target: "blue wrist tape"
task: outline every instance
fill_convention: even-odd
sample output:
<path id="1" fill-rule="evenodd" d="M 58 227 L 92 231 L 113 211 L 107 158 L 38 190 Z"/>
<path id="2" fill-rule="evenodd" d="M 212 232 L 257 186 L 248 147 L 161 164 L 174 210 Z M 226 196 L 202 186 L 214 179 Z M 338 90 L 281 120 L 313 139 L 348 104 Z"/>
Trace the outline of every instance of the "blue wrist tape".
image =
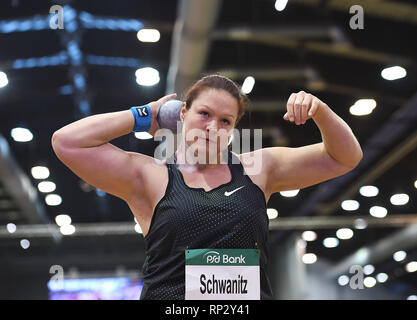
<path id="1" fill-rule="evenodd" d="M 139 106 L 131 107 L 129 110 L 133 113 L 135 121 L 134 127 L 133 130 L 135 132 L 145 132 L 149 131 L 152 122 L 151 111 L 149 105 L 145 105 L 143 106 Z"/>

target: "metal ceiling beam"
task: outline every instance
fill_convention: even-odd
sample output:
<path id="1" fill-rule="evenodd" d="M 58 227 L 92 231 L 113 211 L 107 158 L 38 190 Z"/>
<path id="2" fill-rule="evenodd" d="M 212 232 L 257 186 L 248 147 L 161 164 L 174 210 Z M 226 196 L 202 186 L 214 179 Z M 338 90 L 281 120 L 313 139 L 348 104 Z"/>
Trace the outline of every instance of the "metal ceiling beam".
<path id="1" fill-rule="evenodd" d="M 361 87 L 356 87 L 332 83 L 326 81 L 322 79 L 318 71 L 312 67 L 295 67 L 281 66 L 283 67 L 257 68 L 239 68 L 217 69 L 202 73 L 205 75 L 216 73 L 228 77 L 236 81 L 243 79 L 250 75 L 254 77 L 257 80 L 274 81 L 285 80 L 291 80 L 294 87 L 298 85 L 311 91 L 319 92 L 323 91 L 330 92 L 351 97 L 373 97 L 394 104 L 404 104 L 408 101 L 401 97 L 389 95 L 383 92 L 368 90 Z M 258 102 L 253 102 L 258 110 L 270 111 L 274 110 L 272 105 L 265 106 L 265 104 L 260 101 Z M 268 104 L 274 102 L 269 100 Z"/>
<path id="2" fill-rule="evenodd" d="M 346 41 L 343 31 L 338 26 L 322 26 L 313 25 L 309 26 L 301 26 L 273 27 L 275 26 L 267 27 L 246 27 L 238 26 L 213 30 L 211 34 L 211 40 L 230 40 L 249 41 L 255 39 L 261 39 L 266 40 L 275 39 L 278 37 L 303 38 L 316 39 L 327 38 L 335 42 L 342 42 Z"/>
<path id="3" fill-rule="evenodd" d="M 269 221 L 269 226 L 270 230 L 288 230 L 299 229 L 297 230 L 331 229 L 345 227 L 350 227 L 354 228 L 359 220 L 362 225 L 364 224 L 367 228 L 380 228 L 409 226 L 411 224 L 417 224 L 417 214 L 413 213 L 389 215 L 383 219 L 366 216 L 334 217 L 280 217 Z M 74 224 L 75 229 L 75 233 L 66 237 L 78 237 L 93 236 L 97 237 L 108 236 L 122 236 L 131 235 L 140 236 L 134 229 L 135 222 L 113 222 L 111 223 L 88 223 Z M 18 225 L 17 230 L 13 233 L 9 233 L 5 227 L 0 227 L 0 238 L 19 238 L 23 237 L 34 238 L 39 238 L 48 237 L 51 232 L 59 232 L 59 227 L 55 224 L 36 224 L 34 225 Z"/>
<path id="4" fill-rule="evenodd" d="M 350 267 L 354 265 L 359 265 L 363 266 L 367 264 L 376 264 L 391 256 L 395 252 L 399 250 L 408 250 L 417 247 L 417 223 L 415 223 L 381 240 L 370 246 L 366 246 L 361 248 L 349 256 L 333 266 L 327 273 L 326 276 L 333 279 L 343 273 L 348 272 Z"/>
<path id="5" fill-rule="evenodd" d="M 335 210 L 343 200 L 350 198 L 356 194 L 360 187 L 371 183 L 381 176 L 391 168 L 408 154 L 417 148 L 417 130 L 385 157 L 378 162 L 378 163 L 368 170 L 346 189 L 339 195 L 328 202 L 317 207 L 316 213 L 320 215 L 328 215 Z"/>
<path id="6" fill-rule="evenodd" d="M 0 135 L 0 179 L 8 194 L 13 200 L 13 207 L 17 207 L 19 209 L 20 213 L 28 223 L 45 223 L 49 221 L 44 205 L 39 200 L 37 190 L 32 185 L 31 181 L 18 165 L 16 160 L 11 152 L 7 141 L 4 137 Z"/>
<path id="7" fill-rule="evenodd" d="M 7 216 L 12 217 L 17 217 L 20 219 L 24 219 L 27 223 L 31 223 L 35 224 L 40 223 L 47 223 L 50 221 L 43 203 L 39 200 L 37 191 L 33 186 L 29 178 L 21 169 L 18 165 L 16 160 L 11 153 L 9 146 L 5 138 L 0 135 L 0 179 L 7 192 L 13 200 L 13 206 L 8 213 Z M 59 242 L 62 236 L 59 232 L 53 231 L 49 231 L 45 236 L 53 239 L 55 242 Z M 5 201 L 3 205 L 7 205 Z"/>
<path id="8" fill-rule="evenodd" d="M 134 230 L 135 222 L 121 222 L 119 223 L 91 223 L 73 224 L 76 229 L 75 233 L 71 235 L 67 235 L 66 237 L 93 236 L 124 235 L 140 235 Z M 59 228 L 56 224 L 32 224 L 28 225 L 18 225 L 16 231 L 13 233 L 9 233 L 5 227 L 0 227 L 0 238 L 19 238 L 23 236 L 30 238 L 41 238 L 49 236 L 51 232 L 56 232 L 60 233 Z"/>
<path id="9" fill-rule="evenodd" d="M 313 26 L 309 27 L 295 27 L 277 28 L 271 29 L 234 27 L 232 28 L 215 30 L 212 34 L 212 40 L 244 41 L 298 50 L 302 50 L 320 54 L 336 56 L 365 61 L 373 63 L 390 64 L 394 61 L 399 64 L 406 66 L 411 66 L 415 65 L 415 60 L 409 57 L 400 56 L 373 50 L 354 47 L 346 38 L 341 30 L 333 26 L 318 28 Z M 331 41 L 327 42 L 315 40 L 321 37 L 328 37 Z"/>
<path id="10" fill-rule="evenodd" d="M 279 217 L 269 222 L 271 230 L 291 230 L 296 229 L 301 230 L 334 229 L 346 227 L 349 228 L 354 228 L 358 224 L 364 225 L 368 228 L 370 228 L 404 227 L 417 223 L 417 214 L 413 213 L 407 214 L 399 214 L 392 215 L 388 214 L 385 218 L 376 218 L 368 216 L 349 216 L 347 217 L 341 216 L 321 217 L 323 216 L 307 217 Z"/>
<path id="11" fill-rule="evenodd" d="M 322 7 L 349 13 L 349 8 L 355 5 L 360 5 L 363 7 L 365 15 L 377 17 L 384 19 L 394 20 L 400 22 L 406 22 L 414 24 L 417 24 L 417 6 L 415 5 L 397 1 L 368 1 L 346 0 L 329 0 L 325 1 L 319 0 L 294 0 L 292 2 L 317 7 Z"/>
<path id="12" fill-rule="evenodd" d="M 170 65 L 167 78 L 167 87 L 166 92 L 169 93 L 175 92 L 180 96 L 200 75 L 205 66 L 210 50 L 210 39 L 209 35 L 217 20 L 222 1 L 220 0 L 180 0 L 178 7 L 178 12 L 173 34 Z"/>

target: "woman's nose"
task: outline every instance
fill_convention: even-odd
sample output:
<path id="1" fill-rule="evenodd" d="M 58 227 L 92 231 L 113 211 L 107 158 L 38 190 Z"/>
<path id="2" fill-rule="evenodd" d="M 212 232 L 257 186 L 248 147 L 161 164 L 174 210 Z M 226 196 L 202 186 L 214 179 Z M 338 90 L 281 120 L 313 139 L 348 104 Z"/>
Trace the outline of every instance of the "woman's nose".
<path id="1" fill-rule="evenodd" d="M 214 131 L 212 132 L 217 132 L 218 130 L 218 125 L 216 120 L 212 120 L 207 124 L 206 128 L 207 132 Z"/>

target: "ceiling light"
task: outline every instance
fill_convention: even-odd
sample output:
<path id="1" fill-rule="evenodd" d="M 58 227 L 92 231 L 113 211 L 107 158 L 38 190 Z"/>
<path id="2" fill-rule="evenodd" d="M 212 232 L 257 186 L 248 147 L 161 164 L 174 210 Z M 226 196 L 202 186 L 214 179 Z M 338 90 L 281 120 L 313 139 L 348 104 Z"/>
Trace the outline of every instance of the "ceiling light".
<path id="1" fill-rule="evenodd" d="M 150 67 L 146 67 L 146 68 L 137 69 L 135 73 L 136 77 L 136 80 L 137 84 L 144 86 L 152 86 L 158 83 L 159 83 L 160 79 L 159 72 L 155 69 Z"/>
<path id="2" fill-rule="evenodd" d="M 392 66 L 394 67 L 384 68 L 386 69 L 382 70 L 381 75 L 384 79 L 389 80 L 396 80 L 405 77 L 407 74 L 406 70 L 403 68 L 399 66 Z"/>
<path id="3" fill-rule="evenodd" d="M 409 196 L 407 194 L 401 193 L 399 194 L 395 194 L 391 196 L 390 200 L 391 204 L 396 205 L 403 205 L 407 204 L 409 200 Z"/>
<path id="4" fill-rule="evenodd" d="M 30 246 L 30 241 L 26 239 L 22 239 L 20 242 L 21 247 L 24 249 L 28 249 Z"/>
<path id="5" fill-rule="evenodd" d="M 288 0 L 276 0 L 275 5 L 275 9 L 280 12 L 284 10 L 288 2 Z"/>
<path id="6" fill-rule="evenodd" d="M 402 261 L 406 258 L 407 254 L 405 251 L 401 250 L 396 252 L 393 254 L 393 259 L 398 262 Z"/>
<path id="7" fill-rule="evenodd" d="M 142 29 L 138 31 L 137 36 L 138 40 L 142 42 L 158 42 L 160 38 L 160 32 L 156 29 Z"/>
<path id="8" fill-rule="evenodd" d="M 349 277 L 345 275 L 341 275 L 338 279 L 338 283 L 340 286 L 344 286 L 348 284 L 349 282 Z"/>
<path id="9" fill-rule="evenodd" d="M 412 273 L 410 272 L 414 272 L 417 271 L 417 261 L 412 261 L 408 263 L 405 267 L 406 271 Z"/>
<path id="10" fill-rule="evenodd" d="M 333 248 L 338 246 L 339 244 L 339 240 L 337 238 L 333 237 L 328 237 L 323 240 L 323 245 L 327 248 Z"/>
<path id="11" fill-rule="evenodd" d="M 373 265 L 369 264 L 367 265 L 365 265 L 363 269 L 364 273 L 364 274 L 368 275 L 372 274 L 375 270 L 375 267 Z"/>
<path id="12" fill-rule="evenodd" d="M 380 218 L 384 218 L 387 214 L 387 209 L 383 207 L 379 206 L 374 206 L 370 208 L 369 212 L 373 217 Z"/>
<path id="13" fill-rule="evenodd" d="M 295 190 L 293 190 L 281 191 L 280 194 L 285 197 L 292 197 L 296 196 L 299 192 L 299 189 Z"/>
<path id="14" fill-rule="evenodd" d="M 60 227 L 60 230 L 61 234 L 66 235 L 70 235 L 74 233 L 75 231 L 75 227 L 73 225 L 69 224 L 68 225 L 64 225 Z"/>
<path id="15" fill-rule="evenodd" d="M 61 204 L 62 203 L 62 199 L 59 195 L 55 194 L 50 194 L 45 197 L 45 202 L 46 200 L 47 205 L 52 206 L 56 206 Z"/>
<path id="16" fill-rule="evenodd" d="M 27 142 L 32 140 L 33 139 L 33 135 L 29 129 L 18 127 L 20 128 L 15 128 L 11 130 L 11 135 L 13 139 L 17 142 Z"/>
<path id="17" fill-rule="evenodd" d="M 316 240 L 317 236 L 316 232 L 312 231 L 304 231 L 301 236 L 303 240 L 308 241 L 312 241 Z"/>
<path id="18" fill-rule="evenodd" d="M 355 102 L 355 104 L 351 106 L 349 110 L 352 115 L 361 116 L 370 114 L 375 109 L 376 105 L 377 105 L 375 100 L 373 99 L 359 99 L 359 100 Z"/>
<path id="19" fill-rule="evenodd" d="M 359 191 L 362 196 L 369 197 L 373 197 L 377 195 L 378 195 L 379 191 L 380 190 L 376 187 L 371 185 L 366 185 L 368 186 L 362 186 Z"/>
<path id="20" fill-rule="evenodd" d="M 8 84 L 8 80 L 7 75 L 6 73 L 0 71 L 0 88 L 4 87 Z"/>
<path id="21" fill-rule="evenodd" d="M 135 224 L 134 229 L 137 233 L 142 234 L 143 233 L 141 228 L 139 224 Z"/>
<path id="22" fill-rule="evenodd" d="M 388 279 L 388 275 L 385 273 L 378 273 L 376 276 L 376 278 L 379 283 L 383 283 L 387 281 Z"/>
<path id="23" fill-rule="evenodd" d="M 249 94 L 252 90 L 254 86 L 255 82 L 255 81 L 254 77 L 250 76 L 246 77 L 243 84 L 241 89 L 244 94 Z"/>
<path id="24" fill-rule="evenodd" d="M 44 179 L 48 178 L 50 173 L 48 168 L 43 166 L 36 166 L 31 169 L 31 173 L 33 177 L 33 178 L 38 179 Z"/>
<path id="25" fill-rule="evenodd" d="M 302 262 L 306 264 L 312 264 L 316 262 L 317 260 L 317 256 L 313 253 L 307 253 L 302 256 Z"/>
<path id="26" fill-rule="evenodd" d="M 351 229 L 347 228 L 341 228 L 336 231 L 336 236 L 340 239 L 344 240 L 349 239 L 353 237 L 353 231 Z"/>
<path id="27" fill-rule="evenodd" d="M 145 140 L 153 138 L 153 136 L 147 132 L 135 132 L 135 134 L 134 134 L 136 138 L 141 140 Z"/>
<path id="28" fill-rule="evenodd" d="M 344 210 L 349 211 L 353 211 L 358 209 L 359 207 L 359 202 L 355 200 L 344 200 L 341 204 L 341 206 Z"/>
<path id="29" fill-rule="evenodd" d="M 417 190 L 417 180 L 415 180 L 414 182 L 414 186 Z"/>
<path id="30" fill-rule="evenodd" d="M 272 208 L 267 208 L 267 213 L 268 217 L 271 221 L 271 219 L 276 219 L 278 216 L 278 211 L 276 209 Z"/>
<path id="31" fill-rule="evenodd" d="M 55 221 L 58 226 L 62 226 L 71 224 L 72 221 L 70 216 L 65 214 L 60 214 L 55 217 Z"/>
<path id="32" fill-rule="evenodd" d="M 13 223 L 8 223 L 6 227 L 9 233 L 14 233 L 16 230 L 17 229 L 15 224 Z"/>
<path id="33" fill-rule="evenodd" d="M 374 287 L 376 283 L 376 279 L 373 277 L 365 277 L 363 281 L 364 285 L 368 288 L 370 288 Z"/>
<path id="34" fill-rule="evenodd" d="M 40 192 L 47 193 L 55 191 L 56 187 L 55 183 L 48 181 L 43 181 L 38 184 L 38 189 Z"/>

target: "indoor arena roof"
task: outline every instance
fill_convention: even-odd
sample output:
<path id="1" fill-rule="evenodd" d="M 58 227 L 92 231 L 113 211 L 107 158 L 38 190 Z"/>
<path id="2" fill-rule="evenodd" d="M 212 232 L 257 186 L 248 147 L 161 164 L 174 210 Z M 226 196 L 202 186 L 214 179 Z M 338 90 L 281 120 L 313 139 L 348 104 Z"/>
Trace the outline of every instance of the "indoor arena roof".
<path id="1" fill-rule="evenodd" d="M 256 82 L 248 95 L 251 102 L 238 128 L 263 129 L 262 147 L 282 146 L 299 147 L 321 141 L 320 131 L 311 119 L 301 127 L 283 120 L 289 94 L 303 90 L 320 98 L 349 125 L 362 146 L 364 157 L 355 169 L 344 176 L 300 190 L 294 197 L 278 192 L 269 199 L 268 207 L 278 210 L 278 217 L 270 220 L 271 248 L 293 232 L 315 231 L 317 239 L 306 242 L 306 251 L 335 264 L 329 272 L 335 279 L 354 264 L 375 266 L 374 275 L 386 272 L 388 279 L 383 285 L 406 297 L 417 292 L 417 275 L 408 271 L 410 262 L 417 261 L 417 74 L 417 6 L 414 1 L 369 1 L 359 10 L 351 0 L 291 0 L 282 11 L 277 11 L 274 0 L 182 1 L 167 0 L 137 1 L 95 0 L 51 1 L 7 0 L 0 3 L 0 251 L 9 257 L 11 266 L 22 255 L 21 238 L 29 239 L 33 260 L 52 250 L 50 245 L 63 243 L 61 254 L 78 250 L 88 258 L 88 247 L 108 252 L 107 260 L 95 260 L 109 265 L 117 259 L 126 265 L 139 263 L 143 257 L 143 240 L 134 230 L 135 223 L 128 206 L 121 200 L 91 186 L 72 173 L 56 156 L 51 145 L 52 134 L 65 125 L 89 115 L 124 110 L 135 105 L 143 105 L 173 91 L 181 98 L 190 84 L 204 75 L 216 73 L 227 76 L 241 85 L 251 76 Z M 125 150 L 153 155 L 159 141 L 138 139 L 133 133 L 116 139 L 112 143 Z M 135 71 L 149 66 L 159 71 L 159 82 L 152 86 L 141 86 L 135 80 Z M 69 215 L 76 230 L 72 236 L 62 235 L 56 226 L 55 217 L 62 214 Z M 157 42 L 140 42 L 137 34 L 140 29 L 157 29 L 161 37 Z M 374 107 L 367 115 L 354 115 L 351 106 L 360 104 L 361 99 L 373 99 Z M 49 177 L 38 180 L 32 174 L 32 167 L 43 166 L 49 168 Z M 385 73 L 395 66 L 405 74 L 400 78 L 390 81 Z M 54 4 L 62 4 L 64 20 L 61 30 L 56 11 L 49 12 Z M 57 189 L 45 193 L 40 191 L 38 185 L 42 181 L 52 181 Z M 61 196 L 60 205 L 48 205 L 45 199 L 49 193 Z M 32 136 L 28 141 L 20 142 L 18 128 L 26 128 Z M 337 243 L 335 248 L 324 247 L 323 240 L 330 237 Z M 402 250 L 407 254 L 403 260 L 395 261 L 392 254 Z M 348 228 L 354 233 L 344 239 L 339 228 Z M 11 223 L 17 226 L 16 233 L 11 233 L 5 227 Z M 377 192 L 370 196 L 366 191 Z"/>

